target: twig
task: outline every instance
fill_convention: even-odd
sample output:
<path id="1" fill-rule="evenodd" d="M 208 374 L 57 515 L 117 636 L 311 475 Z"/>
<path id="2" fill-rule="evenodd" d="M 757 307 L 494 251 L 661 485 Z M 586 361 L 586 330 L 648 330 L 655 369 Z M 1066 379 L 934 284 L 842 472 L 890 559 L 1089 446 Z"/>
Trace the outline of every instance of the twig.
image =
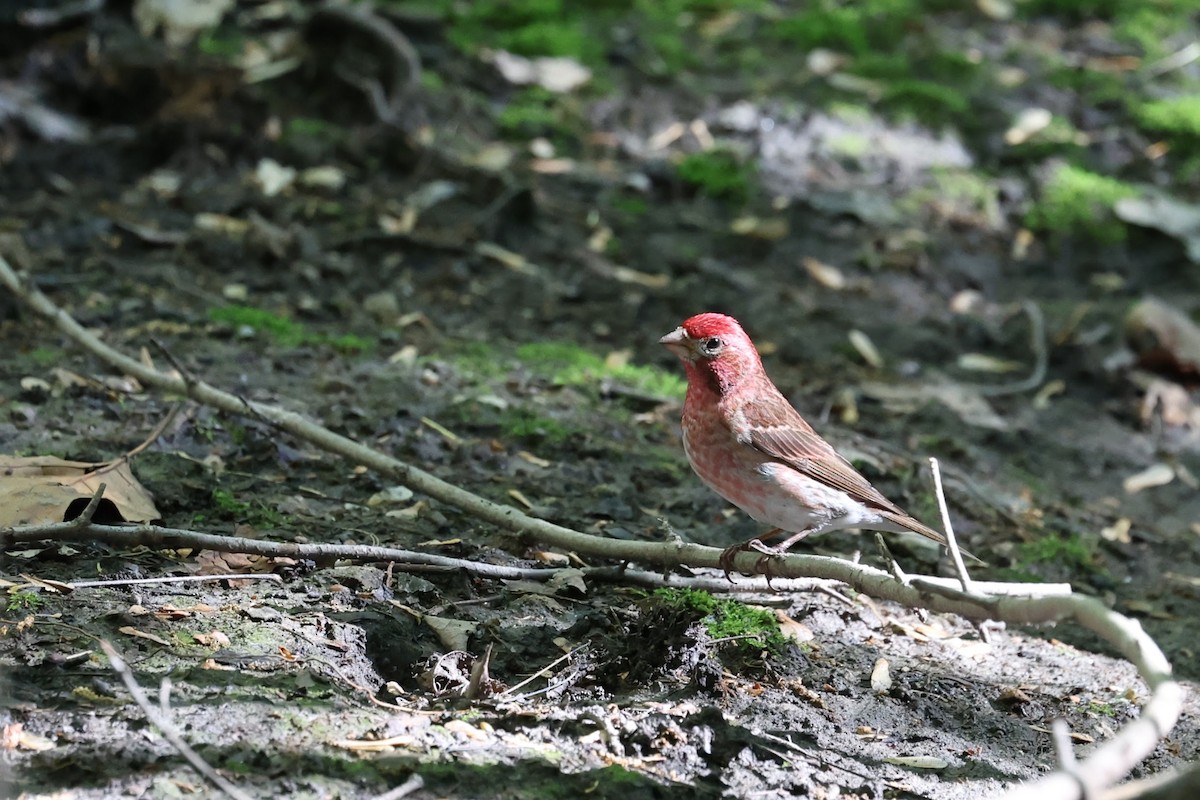
<path id="1" fill-rule="evenodd" d="M 458 569 L 483 577 L 511 580 L 547 580 L 558 573 L 558 569 L 509 567 L 456 558 L 394 548 L 364 545 L 306 544 L 286 543 L 211 534 L 147 524 L 114 526 L 93 524 L 79 525 L 73 520 L 68 522 L 0 529 L 0 549 L 16 543 L 47 540 L 66 541 L 99 541 L 119 546 L 131 547 L 139 545 L 161 549 L 204 549 L 221 552 L 324 561 L 343 559 L 398 562 L 408 569 L 432 568 L 439 569 Z"/>
<path id="2" fill-rule="evenodd" d="M 419 790 L 424 787 L 424 782 L 422 778 L 419 774 L 413 773 L 404 783 L 397 787 L 376 797 L 375 800 L 401 800 L 414 792 Z"/>
<path id="3" fill-rule="evenodd" d="M 1035 356 L 1035 365 L 1029 376 L 1023 380 L 1010 384 L 995 386 L 982 386 L 977 389 L 981 394 L 989 396 L 1000 396 L 1023 393 L 1037 388 L 1044 381 L 1048 366 L 1048 350 L 1044 328 L 1044 318 L 1039 306 L 1031 300 L 1027 300 L 1022 303 L 1022 308 L 1029 319 L 1030 327 L 1030 346 Z"/>
<path id="4" fill-rule="evenodd" d="M 253 580 L 270 581 L 282 583 L 282 577 L 273 573 L 229 573 L 231 574 L 170 576 L 149 578 L 87 581 L 74 581 L 64 584 L 71 589 L 90 588 L 114 586 L 164 584 L 173 583 L 206 582 L 226 580 Z"/>
<path id="5" fill-rule="evenodd" d="M 521 688 L 540 677 L 549 673 L 549 671 L 564 661 L 569 660 L 572 656 L 588 647 L 590 644 L 585 642 L 529 676 L 513 686 L 496 695 L 495 699 L 499 699 L 514 695 L 517 690 Z"/>
<path id="6" fill-rule="evenodd" d="M 137 705 L 164 737 L 201 775 L 234 800 L 251 800 L 250 796 L 227 780 L 199 756 L 197 752 L 188 745 L 167 715 L 162 711 L 151 704 L 122 657 L 111 643 L 105 640 L 100 640 L 99 644 L 109 659 L 112 669 L 118 674 Z"/>
<path id="7" fill-rule="evenodd" d="M 931 457 L 929 460 L 939 509 L 948 548 L 964 593 L 969 594 L 973 593 L 972 582 L 964 563 L 961 552 L 958 546 L 949 514 L 948 507 L 942 483 L 938 459 Z"/>
<path id="8" fill-rule="evenodd" d="M 1084 800 L 1092 800 L 1092 796 L 1089 792 L 1087 784 L 1078 775 L 1078 765 L 1071 740 L 1069 727 L 1065 717 L 1055 717 L 1051 725 L 1051 735 L 1059 765 L 1059 772 L 1077 778 L 1081 795 Z"/>

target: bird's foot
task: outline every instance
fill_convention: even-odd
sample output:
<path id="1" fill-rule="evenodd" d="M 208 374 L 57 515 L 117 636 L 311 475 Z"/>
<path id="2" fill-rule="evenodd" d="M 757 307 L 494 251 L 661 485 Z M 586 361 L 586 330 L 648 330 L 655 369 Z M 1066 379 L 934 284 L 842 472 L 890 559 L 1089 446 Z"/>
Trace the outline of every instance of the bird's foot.
<path id="1" fill-rule="evenodd" d="M 734 582 L 730 574 L 734 571 L 734 562 L 739 553 L 754 551 L 762 554 L 755 564 L 754 570 L 755 574 L 764 574 L 769 585 L 771 578 L 775 576 L 770 568 L 771 563 L 775 557 L 782 555 L 787 551 L 785 547 L 773 547 L 766 544 L 758 537 L 745 542 L 734 545 L 724 550 L 718 560 L 718 566 L 722 569 L 727 580 Z"/>

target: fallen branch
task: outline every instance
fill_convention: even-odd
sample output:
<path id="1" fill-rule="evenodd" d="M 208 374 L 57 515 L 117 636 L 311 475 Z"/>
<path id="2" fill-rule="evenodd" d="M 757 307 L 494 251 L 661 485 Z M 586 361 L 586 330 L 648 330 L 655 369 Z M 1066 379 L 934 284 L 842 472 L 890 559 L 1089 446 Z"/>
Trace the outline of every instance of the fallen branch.
<path id="1" fill-rule="evenodd" d="M 99 644 L 109 659 L 112 668 L 122 680 L 137 705 L 168 742 L 205 778 L 227 795 L 235 800 L 251 800 L 250 796 L 228 781 L 206 762 L 200 756 L 183 738 L 163 708 L 157 708 L 151 703 L 124 660 L 109 641 L 101 640 Z"/>
<path id="2" fill-rule="evenodd" d="M 972 619 L 994 619 L 1016 624 L 1041 624 L 1072 620 L 1096 633 L 1134 664 L 1152 692 L 1139 719 L 1121 729 L 1113 738 L 1098 747 L 1070 774 L 1060 771 L 1017 788 L 1004 797 L 1043 800 L 1070 800 L 1093 796 L 1128 773 L 1173 728 L 1182 707 L 1184 690 L 1171 676 L 1171 667 L 1163 653 L 1136 621 L 1113 612 L 1096 599 L 1077 595 L 1004 596 L 982 593 L 977 583 L 967 592 L 917 577 L 906 583 L 881 570 L 835 558 L 789 554 L 772 561 L 772 578 L 818 578 L 840 581 L 862 593 L 910 607 L 957 614 Z M 168 394 L 183 395 L 234 415 L 251 414 L 307 442 L 389 476 L 411 488 L 520 536 L 588 555 L 667 566 L 718 567 L 722 551 L 716 548 L 680 542 L 630 542 L 593 536 L 529 516 L 513 508 L 496 504 L 421 470 L 305 420 L 301 415 L 233 395 L 197 380 L 165 375 L 107 346 L 27 281 L 22 281 L 4 259 L 0 257 L 0 278 L 29 308 L 53 321 L 60 331 L 109 364 Z M 747 551 L 736 556 L 731 569 L 752 573 L 760 555 Z M 231 537 L 211 537 L 214 545 Z M 0 532 L 0 542 L 13 533 Z"/>

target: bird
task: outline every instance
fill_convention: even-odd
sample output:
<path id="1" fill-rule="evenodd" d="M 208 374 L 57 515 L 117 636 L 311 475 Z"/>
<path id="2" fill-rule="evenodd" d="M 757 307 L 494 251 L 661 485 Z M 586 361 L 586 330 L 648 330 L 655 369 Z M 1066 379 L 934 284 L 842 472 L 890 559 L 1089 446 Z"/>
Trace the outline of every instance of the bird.
<path id="1" fill-rule="evenodd" d="M 719 560 L 728 577 L 733 558 L 743 550 L 764 552 L 763 560 L 782 553 L 807 536 L 848 528 L 915 533 L 947 546 L 945 535 L 919 521 L 882 494 L 803 418 L 770 379 L 755 345 L 737 320 L 725 314 L 706 312 L 691 317 L 658 341 L 682 361 L 688 385 L 681 418 L 684 451 L 694 472 L 712 490 L 773 531 L 726 549 Z M 782 536 L 778 544 L 769 548 L 762 540 Z"/>

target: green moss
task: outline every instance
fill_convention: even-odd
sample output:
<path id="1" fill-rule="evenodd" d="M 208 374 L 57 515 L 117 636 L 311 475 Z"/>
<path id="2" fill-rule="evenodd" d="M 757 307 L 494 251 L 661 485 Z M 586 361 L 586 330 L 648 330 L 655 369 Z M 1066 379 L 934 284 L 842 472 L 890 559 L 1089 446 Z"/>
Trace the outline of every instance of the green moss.
<path id="1" fill-rule="evenodd" d="M 1182 28 L 1179 8 L 1170 8 L 1171 2 L 1145 3 L 1127 3 L 1125 8 L 1119 12 L 1113 22 L 1113 34 L 1116 39 L 1134 44 L 1141 48 L 1146 58 L 1155 59 L 1167 55 L 1173 48 L 1168 47 L 1166 43 L 1179 34 Z"/>
<path id="2" fill-rule="evenodd" d="M 1079 534 L 1074 533 L 1062 536 L 1049 533 L 1029 542 L 1023 542 L 1018 546 L 1016 559 L 1018 567 L 1024 567 L 1040 564 L 1050 564 L 1069 571 L 1078 569 L 1089 572 L 1093 566 L 1093 555 L 1091 550 Z"/>
<path id="3" fill-rule="evenodd" d="M 302 344 L 309 337 L 304 326 L 272 312 L 250 306 L 230 305 L 210 309 L 208 315 L 210 320 L 239 327 L 248 327 L 271 336 L 278 343 L 287 346 Z"/>
<path id="4" fill-rule="evenodd" d="M 970 107 L 969 101 L 963 93 L 955 89 L 937 82 L 917 79 L 904 79 L 886 85 L 881 101 L 885 107 L 910 111 L 923 121 L 928 121 L 966 113 Z"/>
<path id="5" fill-rule="evenodd" d="M 499 421 L 502 435 L 506 438 L 531 439 L 544 441 L 553 444 L 560 444 L 566 441 L 573 432 L 569 427 L 554 419 L 540 415 L 526 408 L 510 408 L 502 414 Z"/>
<path id="6" fill-rule="evenodd" d="M 553 342 L 524 344 L 515 352 L 518 358 L 540 374 L 546 375 L 559 385 L 592 385 L 600 378 L 606 377 L 652 395 L 674 398 L 681 398 L 686 390 L 686 383 L 677 376 L 654 367 L 627 364 L 610 367 L 599 355 L 572 344 Z"/>
<path id="7" fill-rule="evenodd" d="M 35 611 L 42 607 L 45 603 L 45 598 L 38 592 L 27 590 L 22 590 L 10 594 L 6 607 L 7 612 L 12 613 L 18 613 L 28 611 Z"/>
<path id="8" fill-rule="evenodd" d="M 522 91 L 513 97 L 497 117 L 497 125 L 507 135 L 522 139 L 567 132 L 557 96 L 544 89 L 535 87 Z"/>
<path id="9" fill-rule="evenodd" d="M 738 649 L 768 650 L 779 653 L 786 646 L 787 640 L 780 630 L 777 618 L 771 611 L 752 607 L 730 599 L 719 599 L 708 593 L 697 590 L 666 588 L 654 591 L 653 598 L 675 609 L 696 614 L 709 634 L 715 639 L 725 640 Z"/>
<path id="10" fill-rule="evenodd" d="M 688 155 L 677 166 L 677 173 L 682 180 L 697 187 L 704 193 L 712 197 L 729 199 L 738 202 L 744 202 L 749 194 L 753 177 L 753 169 L 744 164 L 736 154 L 727 149 L 718 148 Z"/>
<path id="11" fill-rule="evenodd" d="M 646 200 L 641 197 L 621 194 L 616 194 L 610 200 L 610 206 L 615 210 L 625 215 L 636 219 L 645 216 L 649 208 Z"/>
<path id="12" fill-rule="evenodd" d="M 211 498 L 216 508 L 231 515 L 242 515 L 249 511 L 251 507 L 249 503 L 237 500 L 235 496 L 227 490 L 217 488 L 212 491 Z"/>
<path id="13" fill-rule="evenodd" d="M 59 363 L 65 356 L 64 351 L 46 347 L 38 347 L 27 354 L 30 360 L 36 364 L 42 366 L 47 366 Z"/>
<path id="14" fill-rule="evenodd" d="M 246 38 L 240 31 L 219 28 L 202 33 L 197 40 L 197 47 L 200 52 L 226 61 L 231 60 L 241 55 L 245 46 Z"/>
<path id="15" fill-rule="evenodd" d="M 1143 104 L 1136 109 L 1135 116 L 1143 128 L 1172 135 L 1190 140 L 1194 143 L 1200 142 L 1200 95 L 1188 95 L 1173 98 L 1148 102 Z"/>
<path id="16" fill-rule="evenodd" d="M 333 336 L 310 332 L 301 324 L 275 313 L 250 306 L 230 305 L 210 309 L 208 315 L 211 321 L 239 327 L 247 327 L 271 337 L 274 341 L 283 346 L 316 345 L 326 344 L 343 353 L 350 354 L 369 352 L 375 347 L 375 340 L 352 334 Z"/>
<path id="17" fill-rule="evenodd" d="M 1063 165 L 1057 169 L 1042 188 L 1041 197 L 1026 215 L 1026 222 L 1030 227 L 1060 234 L 1082 233 L 1106 242 L 1120 241 L 1127 231 L 1112 213 L 1113 205 L 1120 199 L 1136 196 L 1139 192 L 1135 187 L 1122 181 L 1069 165 Z"/>
<path id="18" fill-rule="evenodd" d="M 375 348 L 376 344 L 375 340 L 369 338 L 351 334 L 346 334 L 340 336 L 332 337 L 327 339 L 328 344 L 340 352 L 347 354 L 359 354 L 371 352 Z"/>

